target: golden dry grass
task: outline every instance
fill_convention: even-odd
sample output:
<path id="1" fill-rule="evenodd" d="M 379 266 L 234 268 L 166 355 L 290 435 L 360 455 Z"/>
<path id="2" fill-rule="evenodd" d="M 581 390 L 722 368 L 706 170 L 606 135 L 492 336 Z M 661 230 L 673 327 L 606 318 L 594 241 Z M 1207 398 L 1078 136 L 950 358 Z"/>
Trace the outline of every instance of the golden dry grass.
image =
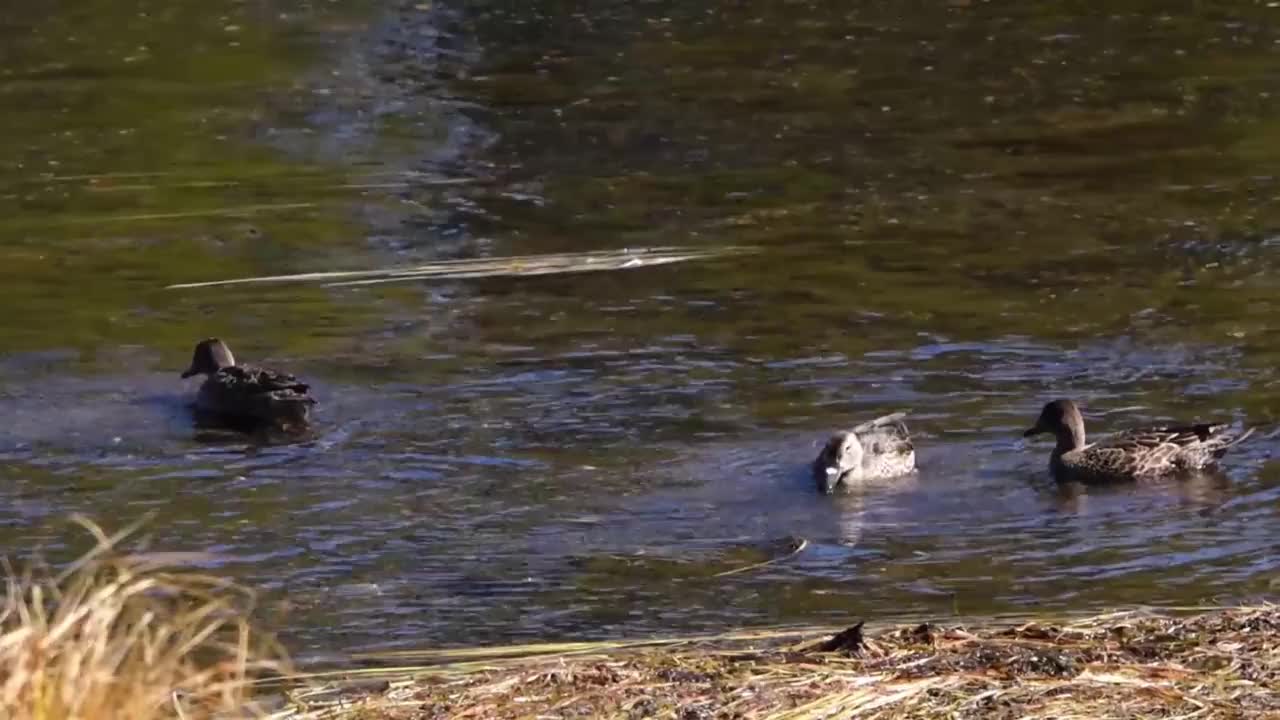
<path id="1" fill-rule="evenodd" d="M 18 572 L 6 561 L 6 588 L 0 615 L 0 717 L 13 720 L 150 720 L 154 718 L 198 718 L 261 715 L 248 692 L 255 674 L 282 671 L 286 659 L 272 641 L 255 633 L 249 621 L 254 607 L 254 593 L 227 580 L 178 568 L 190 555 L 125 552 L 120 545 L 137 527 L 109 536 L 89 520 L 76 519 L 97 540 L 94 548 L 61 572 L 36 562 Z"/>
<path id="2" fill-rule="evenodd" d="M 910 625 L 884 629 L 858 650 L 820 651 L 831 630 L 768 632 L 684 641 L 493 649 L 487 660 L 479 650 L 435 653 L 431 665 L 366 670 L 324 687 L 314 685 L 295 691 L 290 717 L 314 720 L 389 720 L 432 718 L 603 718 L 695 720 L 765 718 L 780 720 L 974 718 L 1064 720 L 1106 718 L 1280 718 L 1280 610 L 1273 606 L 1210 610 L 1193 614 L 1132 611 L 1055 623 L 987 624 L 975 627 Z"/>

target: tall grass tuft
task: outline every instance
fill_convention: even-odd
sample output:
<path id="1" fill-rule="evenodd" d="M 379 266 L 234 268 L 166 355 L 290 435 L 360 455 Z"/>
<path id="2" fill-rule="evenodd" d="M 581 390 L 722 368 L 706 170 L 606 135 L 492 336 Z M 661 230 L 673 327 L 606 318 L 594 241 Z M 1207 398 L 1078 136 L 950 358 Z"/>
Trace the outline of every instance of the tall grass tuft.
<path id="1" fill-rule="evenodd" d="M 61 571 L 35 561 L 19 571 L 5 559 L 6 588 L 0 612 L 0 717 L 13 720 L 148 720 L 159 718 L 241 717 L 263 715 L 250 693 L 254 677 L 286 671 L 287 659 L 275 641 L 257 632 L 251 624 L 256 599 L 250 590 L 231 581 L 180 567 L 194 558 L 190 554 L 127 552 L 120 545 L 139 527 L 135 525 L 112 536 L 84 517 L 74 519 L 95 537 L 96 546 Z"/>

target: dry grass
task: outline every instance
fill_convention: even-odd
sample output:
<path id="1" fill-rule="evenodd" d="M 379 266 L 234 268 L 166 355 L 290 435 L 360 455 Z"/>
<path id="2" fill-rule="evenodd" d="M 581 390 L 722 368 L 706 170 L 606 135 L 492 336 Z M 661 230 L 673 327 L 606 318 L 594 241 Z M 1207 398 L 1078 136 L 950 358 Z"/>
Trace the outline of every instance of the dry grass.
<path id="1" fill-rule="evenodd" d="M 0 616 L 0 717 L 15 720 L 149 720 L 153 718 L 197 718 L 259 715 L 248 692 L 255 674 L 283 670 L 283 654 L 269 641 L 252 631 L 249 620 L 255 602 L 251 592 L 226 580 L 175 568 L 192 556 L 151 553 L 128 554 L 119 545 L 136 527 L 110 537 L 82 517 L 77 521 L 95 537 L 97 546 L 60 573 L 38 562 L 19 572 L 6 562 L 7 584 Z"/>
<path id="2" fill-rule="evenodd" d="M 678 720 L 753 718 L 812 720 L 819 718 L 994 718 L 998 719 L 1153 718 L 1280 718 L 1280 608 L 1266 606 L 1168 614 L 1134 611 L 1055 623 L 990 624 L 978 627 L 915 625 L 887 629 L 857 649 L 819 650 L 831 631 L 791 631 L 643 644 L 607 644 L 493 649 L 488 660 L 478 650 L 436 653 L 428 666 L 363 670 L 323 688 L 314 685 L 295 692 L 289 717 L 379 720 L 406 718 L 668 718 Z"/>

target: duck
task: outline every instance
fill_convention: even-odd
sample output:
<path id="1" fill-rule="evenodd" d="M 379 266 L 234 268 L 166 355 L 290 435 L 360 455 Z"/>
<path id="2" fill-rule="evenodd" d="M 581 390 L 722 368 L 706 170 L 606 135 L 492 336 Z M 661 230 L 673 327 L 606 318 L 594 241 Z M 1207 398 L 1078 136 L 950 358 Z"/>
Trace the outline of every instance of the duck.
<path id="1" fill-rule="evenodd" d="M 1100 442 L 1087 443 L 1083 417 L 1075 401 L 1063 398 L 1046 403 L 1034 425 L 1023 433 L 1023 438 L 1051 432 L 1056 438 L 1056 445 L 1050 456 L 1050 470 L 1057 481 L 1099 484 L 1151 479 L 1183 472 L 1205 470 L 1215 465 L 1231 449 L 1253 435 L 1254 427 L 1239 433 L 1228 432 L 1226 423 L 1208 423 L 1159 426 L 1122 431 Z"/>
<path id="2" fill-rule="evenodd" d="M 813 478 L 822 494 L 832 494 L 839 486 L 850 487 L 863 481 L 896 477 L 908 474 L 916 470 L 914 445 L 903 419 L 907 413 L 897 412 L 867 421 L 848 430 L 837 432 L 830 436 L 812 466 Z"/>
<path id="3" fill-rule="evenodd" d="M 290 374 L 266 368 L 237 363 L 228 345 L 219 338 L 209 337 L 196 344 L 189 368 L 180 375 L 184 379 L 199 375 L 207 376 L 197 392 L 195 404 L 198 411 L 237 423 L 286 428 L 299 428 L 308 425 L 311 408 L 318 403 L 309 393 L 309 386 Z"/>

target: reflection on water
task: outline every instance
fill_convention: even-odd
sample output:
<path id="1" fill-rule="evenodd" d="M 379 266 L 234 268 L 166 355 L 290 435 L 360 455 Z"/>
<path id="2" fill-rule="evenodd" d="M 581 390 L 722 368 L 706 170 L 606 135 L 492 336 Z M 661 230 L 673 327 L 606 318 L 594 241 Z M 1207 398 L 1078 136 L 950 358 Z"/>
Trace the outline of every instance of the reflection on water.
<path id="1" fill-rule="evenodd" d="M 0 20 L 3 54 L 0 92 L 16 110 L 1 121 L 0 208 L 0 299 L 10 311 L 0 328 L 0 539 L 13 549 L 63 541 L 65 513 L 81 510 L 108 521 L 154 511 L 156 543 L 217 553 L 216 564 L 290 601 L 293 641 L 309 648 L 393 647 L 718 629 L 753 624 L 1241 599 L 1271 590 L 1280 484 L 1267 431 L 1232 452 L 1221 472 L 1121 488 L 1060 488 L 1047 477 L 1048 445 L 1019 438 L 1046 399 L 1066 394 L 1082 400 L 1092 436 L 1150 421 L 1218 418 L 1268 426 L 1276 415 L 1276 228 L 1277 40 L 1274 10 L 1237 2 L 1165 16 L 1131 4 L 1071 15 L 1051 4 L 591 3 L 487 3 L 353 4 L 340 10 L 287 2 L 277 18 L 231 2 L 217 24 L 194 5 L 138 24 L 116 44 L 84 44 L 71 29 L 113 22 L 118 7 Z M 281 366 L 311 382 L 320 401 L 315 436 L 283 446 L 197 432 L 187 405 L 194 388 L 177 377 L 196 338 L 224 335 L 246 360 Z M 757 246 L 761 252 L 626 272 L 331 288 L 309 285 L 166 289 L 169 285 L 261 275 L 362 269 L 447 259 L 660 246 Z M 918 439 L 919 473 L 828 498 L 814 492 L 807 467 L 830 430 L 903 408 Z M 207 61 L 181 64 L 181 48 L 141 39 L 179 22 Z"/>

